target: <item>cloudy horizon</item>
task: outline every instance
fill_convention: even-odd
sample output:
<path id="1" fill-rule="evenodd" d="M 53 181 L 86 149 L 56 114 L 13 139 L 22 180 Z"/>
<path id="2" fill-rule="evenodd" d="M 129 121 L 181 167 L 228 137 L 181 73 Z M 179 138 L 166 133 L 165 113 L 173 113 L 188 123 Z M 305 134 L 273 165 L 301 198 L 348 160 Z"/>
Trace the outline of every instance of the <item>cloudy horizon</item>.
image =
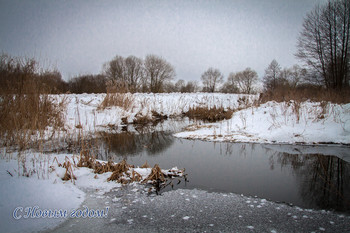
<path id="1" fill-rule="evenodd" d="M 199 81 L 202 73 L 210 67 L 218 68 L 226 78 L 230 72 L 237 72 L 249 67 L 257 71 L 260 79 L 271 60 L 276 59 L 282 67 L 289 67 L 300 62 L 295 57 L 297 37 L 302 27 L 303 17 L 318 4 L 325 1 L 313 0 L 270 0 L 266 1 L 254 0 L 214 1 L 119 1 L 106 0 L 98 1 L 87 0 L 63 1 L 30 0 L 26 1 L 14 0 L 0 0 L 1 23 L 0 30 L 0 50 L 11 55 L 34 57 L 47 66 L 55 66 L 66 80 L 80 74 L 96 74 L 101 72 L 103 64 L 117 55 L 126 57 L 132 55 L 142 58 L 149 54 L 161 56 L 174 66 L 176 73 L 176 79 L 183 79 L 189 81 Z"/>

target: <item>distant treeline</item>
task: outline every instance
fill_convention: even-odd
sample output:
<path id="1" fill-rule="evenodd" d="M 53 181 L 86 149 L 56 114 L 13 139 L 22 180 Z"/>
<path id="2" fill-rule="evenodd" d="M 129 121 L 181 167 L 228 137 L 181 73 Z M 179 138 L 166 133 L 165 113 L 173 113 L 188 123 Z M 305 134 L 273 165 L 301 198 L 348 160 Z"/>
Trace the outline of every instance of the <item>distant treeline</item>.
<path id="1" fill-rule="evenodd" d="M 60 72 L 56 69 L 42 69 L 34 58 L 13 57 L 4 53 L 0 57 L 0 95 L 7 94 L 24 94 L 43 93 L 50 94 L 73 93 L 79 94 L 84 93 L 107 93 L 144 92 L 161 93 L 180 92 L 184 93 L 197 92 L 211 92 L 252 94 L 260 92 L 262 101 L 277 100 L 275 101 L 302 100 L 313 99 L 318 101 L 323 100 L 328 100 L 336 102 L 349 102 L 350 96 L 349 88 L 344 85 L 343 90 L 335 90 L 319 83 L 315 82 L 315 74 L 297 65 L 290 68 L 282 68 L 274 59 L 265 70 L 265 74 L 260 81 L 256 72 L 249 67 L 242 71 L 229 74 L 225 83 L 223 74 L 218 69 L 210 68 L 200 76 L 202 86 L 196 81 L 185 81 L 181 79 L 174 82 L 175 71 L 171 64 L 164 59 L 155 55 L 147 55 L 145 60 L 132 56 L 126 58 L 119 56 L 104 64 L 101 74 L 88 74 L 76 76 L 68 81 L 63 80 Z"/>
<path id="2" fill-rule="evenodd" d="M 118 92 L 152 92 L 156 93 L 163 92 L 191 92 L 200 91 L 197 82 L 187 82 L 180 80 L 174 84 L 171 82 L 175 76 L 175 71 L 173 67 L 162 58 L 155 55 L 148 55 L 144 61 L 133 56 L 125 58 L 118 56 L 103 65 L 103 72 L 100 74 L 85 74 L 74 77 L 67 81 L 63 80 L 60 72 L 56 69 L 43 69 L 34 58 L 14 57 L 7 54 L 0 54 L 0 90 L 1 94 L 26 93 L 37 92 L 50 94 L 71 93 L 81 94 L 82 93 L 105 93 L 109 91 Z"/>

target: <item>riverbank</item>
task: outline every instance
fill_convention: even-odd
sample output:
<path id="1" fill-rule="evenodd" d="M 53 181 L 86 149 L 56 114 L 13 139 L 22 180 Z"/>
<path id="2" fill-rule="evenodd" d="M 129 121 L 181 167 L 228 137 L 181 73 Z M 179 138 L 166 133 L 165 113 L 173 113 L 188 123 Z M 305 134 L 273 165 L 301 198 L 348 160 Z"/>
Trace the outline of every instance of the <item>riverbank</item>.
<path id="1" fill-rule="evenodd" d="M 119 129 L 128 124 L 145 124 L 171 117 L 181 117 L 190 110 L 204 108 L 208 109 L 221 108 L 225 111 L 232 111 L 233 115 L 227 119 L 214 123 L 203 123 L 199 121 L 182 133 L 178 133 L 174 136 L 190 139 L 197 139 L 215 141 L 244 142 L 288 144 L 341 144 L 350 145 L 350 104 L 336 104 L 328 102 L 306 102 L 291 101 L 278 103 L 273 101 L 258 105 L 258 95 L 246 95 L 211 93 L 194 93 L 184 94 L 180 93 L 158 94 L 137 93 L 119 95 L 116 99 L 106 98 L 106 94 L 59 95 L 54 97 L 58 103 L 65 99 L 66 105 L 66 110 L 64 114 L 65 134 L 72 135 L 93 133 L 97 131 L 113 129 Z M 112 99 L 111 103 L 105 105 L 106 99 Z M 208 113 L 202 112 L 201 114 L 210 114 Z"/>
<path id="2" fill-rule="evenodd" d="M 283 103 L 269 102 L 256 107 L 253 106 L 234 113 L 231 119 L 225 120 L 217 123 L 205 124 L 196 124 L 189 127 L 183 132 L 175 134 L 176 137 L 214 141 L 239 142 L 267 143 L 280 144 L 341 144 L 350 145 L 350 104 L 339 104 L 311 102 L 299 102 L 292 101 Z"/>
<path id="3" fill-rule="evenodd" d="M 96 170 L 83 166 L 79 164 L 80 156 L 69 154 L 47 154 L 25 151 L 26 155 L 15 153 L 3 153 L 0 162 L 0 182 L 1 186 L 0 193 L 1 198 L 0 203 L 1 208 L 0 219 L 1 230 L 5 232 L 34 232 L 53 228 L 70 218 L 74 218 L 78 219 L 83 218 L 105 218 L 108 214 L 108 207 L 103 209 L 97 208 L 83 213 L 82 204 L 85 200 L 87 192 L 94 192 L 97 198 L 105 198 L 105 194 L 109 192 L 113 189 L 121 189 L 126 180 L 133 184 L 142 183 L 145 184 L 139 187 L 147 188 L 147 192 L 154 192 L 152 185 L 145 186 L 151 181 L 152 169 L 148 167 L 138 167 L 134 168 L 130 165 L 126 165 L 128 170 L 124 172 L 115 172 L 111 171 L 96 173 Z M 167 170 L 162 170 L 160 175 L 176 177 L 183 175 L 182 171 L 175 168 Z M 114 176 L 118 176 L 119 180 L 111 179 Z M 100 164 L 107 164 L 107 162 L 97 161 Z M 108 166 L 113 166 L 113 163 L 109 163 Z"/>
<path id="4" fill-rule="evenodd" d="M 144 230 L 149 231 L 191 231 L 277 231 L 350 231 L 348 223 L 349 217 L 332 211 L 308 210 L 276 203 L 272 201 L 229 193 L 211 192 L 196 189 L 168 191 L 159 196 L 149 195 L 145 187 L 133 183 L 128 186 L 123 186 L 113 181 L 106 181 L 113 173 L 95 174 L 88 168 L 72 166 L 72 171 L 77 180 L 61 180 L 67 170 L 57 165 L 69 161 L 72 165 L 76 165 L 78 156 L 73 154 L 41 153 L 34 151 L 9 152 L 12 148 L 2 148 L 0 164 L 0 196 L 7 197 L 0 200 L 2 230 L 9 232 L 30 232 L 56 228 L 56 232 L 79 231 L 96 231 L 93 229 L 106 229 L 106 233 L 117 230 L 129 232 Z M 340 105 L 330 103 L 294 102 L 277 103 L 272 101 L 261 105 L 253 104 L 257 96 L 200 93 L 192 94 L 176 94 L 137 94 L 127 97 L 133 100 L 129 105 L 119 106 L 105 106 L 101 108 L 105 95 L 63 95 L 51 96 L 61 102 L 64 98 L 66 107 L 63 113 L 65 125 L 63 130 L 54 132 L 59 140 L 56 145 L 48 145 L 54 141 L 40 142 L 39 149 L 46 146 L 53 147 L 52 151 L 63 149 L 78 151 L 84 149 L 84 145 L 77 143 L 87 135 L 102 131 L 119 132 L 132 125 L 136 127 L 138 117 L 145 117 L 152 122 L 152 118 L 163 118 L 180 117 L 191 108 L 217 108 L 230 109 L 234 112 L 231 118 L 217 123 L 205 123 L 196 120 L 185 132 L 174 134 L 178 137 L 215 141 L 264 143 L 268 152 L 270 144 L 350 144 L 350 104 Z M 194 179 L 203 179 L 203 173 L 212 172 L 215 163 L 217 172 L 231 171 L 236 166 L 235 172 L 268 166 L 272 173 L 281 170 L 286 161 L 282 160 L 281 169 L 272 168 L 280 162 L 278 153 L 275 159 L 273 151 L 268 162 L 261 163 L 257 158 L 267 154 L 260 148 L 253 155 L 254 147 L 244 152 L 246 145 L 226 147 L 228 156 L 231 149 L 237 157 L 233 156 L 219 160 L 217 151 L 206 155 L 203 151 L 204 146 L 195 147 L 189 143 L 179 142 L 176 146 L 171 161 L 167 156 L 150 158 L 154 164 L 170 160 L 172 166 L 189 166 L 191 158 L 199 170 L 192 169 Z M 163 153 L 167 140 L 152 136 L 156 140 L 154 149 L 150 140 L 138 140 L 143 143 L 136 146 L 141 153 L 143 148 L 149 153 Z M 304 154 L 315 153 L 311 147 L 280 147 L 281 152 L 299 155 L 289 158 L 294 166 Z M 341 159 L 348 161 L 348 154 L 341 152 L 348 149 L 342 147 L 336 158 L 327 157 L 328 161 L 335 161 L 343 167 Z M 334 147 L 320 148 L 325 156 L 332 155 Z M 247 181 L 257 181 L 257 178 L 248 174 L 245 182 L 239 181 L 239 185 L 248 185 Z M 323 167 L 322 155 L 316 158 L 308 157 L 311 162 L 319 161 Z M 217 160 L 210 164 L 200 163 L 205 154 L 207 161 Z M 331 162 L 330 174 L 337 168 L 336 163 Z M 337 170 L 341 177 L 346 169 Z M 102 217 L 94 215 L 98 212 L 104 211 Z M 217 178 L 221 176 L 225 179 L 225 174 L 218 174 Z M 90 218 L 88 210 L 94 210 Z M 87 217 L 83 217 L 83 211 L 87 211 Z M 154 130 L 165 130 L 163 126 Z M 295 166 L 296 170 L 300 171 L 300 166 Z M 243 175 L 243 171 L 233 176 Z M 272 221 L 265 223 L 266 217 Z M 282 185 L 289 185 L 283 180 Z M 48 135 L 53 132 L 47 129 Z M 192 158 L 188 153 L 195 154 Z M 305 171 L 310 171 L 305 165 Z M 217 179 L 211 178 L 217 184 Z M 135 133 L 142 133 L 135 129 Z"/>
<path id="5" fill-rule="evenodd" d="M 52 155 L 47 163 L 52 172 L 48 174 L 38 172 L 29 177 L 17 176 L 17 163 L 16 159 L 1 160 L 1 196 L 8 198 L 1 199 L 1 222 L 2 230 L 8 232 L 35 232 L 39 231 L 52 232 L 95 232 L 102 229 L 106 232 L 153 232 L 157 231 L 168 232 L 199 232 L 230 232 L 234 231 L 245 232 L 340 232 L 350 231 L 350 215 L 331 211 L 307 209 L 274 202 L 265 199 L 229 193 L 210 192 L 196 189 L 179 189 L 162 193 L 161 195 L 149 194 L 145 186 L 134 183 L 124 186 L 106 180 L 112 173 L 96 174 L 92 173 L 89 168 L 74 168 L 75 181 L 63 181 L 60 177 L 61 169 L 55 165 L 54 158 L 63 163 L 66 157 L 73 158 L 67 155 Z M 44 180 L 41 176 L 47 176 Z M 52 211 L 51 214 L 44 211 Z"/>

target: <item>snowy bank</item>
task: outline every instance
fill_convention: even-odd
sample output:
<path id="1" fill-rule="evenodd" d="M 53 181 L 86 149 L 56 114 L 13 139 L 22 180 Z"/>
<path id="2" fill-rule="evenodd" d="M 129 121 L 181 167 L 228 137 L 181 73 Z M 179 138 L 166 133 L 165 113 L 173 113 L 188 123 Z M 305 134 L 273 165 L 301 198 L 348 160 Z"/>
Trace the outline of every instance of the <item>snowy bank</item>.
<path id="1" fill-rule="evenodd" d="M 123 118 L 130 123 L 134 121 L 137 116 L 145 116 L 151 118 L 153 113 L 168 117 L 175 116 L 180 116 L 191 108 L 196 107 L 206 107 L 210 108 L 217 107 L 222 107 L 226 109 L 235 109 L 251 103 L 257 99 L 259 95 L 251 95 L 212 93 L 161 93 L 157 94 L 149 93 L 137 93 L 133 94 L 127 93 L 123 96 L 128 99 L 128 106 L 113 106 L 105 108 L 99 108 L 107 94 L 74 94 L 50 95 L 55 101 L 60 102 L 64 100 L 66 107 L 64 114 L 65 129 L 69 133 L 74 133 L 78 131 L 89 132 L 95 132 L 103 129 L 107 127 L 123 126 Z"/>
<path id="2" fill-rule="evenodd" d="M 0 197 L 1 195 L 0 204 L 1 209 L 0 214 L 0 223 L 2 232 L 27 232 L 40 231 L 54 228 L 66 220 L 73 218 L 102 218 L 107 217 L 108 213 L 107 206 L 100 210 L 94 209 L 89 211 L 87 216 L 83 216 L 84 212 L 84 206 L 81 206 L 86 196 L 86 192 L 92 190 L 101 198 L 106 193 L 115 188 L 119 188 L 123 185 L 114 181 L 106 181 L 112 174 L 112 172 L 107 172 L 100 174 L 95 174 L 92 169 L 85 167 L 77 167 L 78 157 L 70 154 L 45 154 L 25 152 L 25 160 L 18 159 L 18 153 L 6 153 L 4 150 L 0 163 Z M 144 181 L 152 172 L 152 168 L 131 168 L 130 173 L 137 172 Z M 72 173 L 76 179 L 64 181 L 61 179 L 65 176 L 66 170 L 63 166 L 59 166 L 66 162 L 72 164 Z M 176 168 L 169 170 L 161 170 L 166 175 L 172 175 L 181 171 Z M 102 164 L 107 162 L 99 161 Z"/>
<path id="3" fill-rule="evenodd" d="M 340 104 L 306 102 L 300 103 L 292 101 L 282 103 L 268 102 L 257 107 L 252 107 L 239 111 L 235 112 L 231 119 L 217 123 L 201 125 L 194 125 L 187 128 L 187 131 L 175 134 L 176 137 L 216 141 L 245 142 L 268 143 L 297 144 L 326 144 L 331 143 L 350 144 L 350 104 L 338 105 Z"/>
<path id="4" fill-rule="evenodd" d="M 79 207 L 83 201 L 85 194 L 70 182 L 64 182 L 54 173 L 47 172 L 52 161 L 53 155 L 46 158 L 38 154 L 32 156 L 28 156 L 26 164 L 28 173 L 33 175 L 29 177 L 19 175 L 19 164 L 17 159 L 11 159 L 11 157 L 17 158 L 17 154 L 7 154 L 6 158 L 0 159 L 0 183 L 1 187 L 0 192 L 0 204 L 1 208 L 0 217 L 1 232 L 29 232 L 41 230 L 54 227 L 62 222 L 66 219 L 61 217 L 59 211 L 64 210 L 70 211 Z M 42 210 L 57 210 L 57 213 L 52 213 L 51 216 L 37 218 L 32 212 L 36 208 Z M 25 214 L 29 212 L 29 217 Z"/>

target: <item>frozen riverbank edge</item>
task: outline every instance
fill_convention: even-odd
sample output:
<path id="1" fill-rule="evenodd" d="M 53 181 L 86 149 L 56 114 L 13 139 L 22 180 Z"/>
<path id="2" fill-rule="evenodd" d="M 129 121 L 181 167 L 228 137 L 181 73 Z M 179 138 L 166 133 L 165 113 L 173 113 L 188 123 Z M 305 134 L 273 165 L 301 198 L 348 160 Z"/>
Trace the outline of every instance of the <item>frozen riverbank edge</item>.
<path id="1" fill-rule="evenodd" d="M 107 94 L 74 94 L 52 95 L 53 100 L 59 103 L 63 101 L 67 107 L 63 113 L 65 125 L 63 134 L 68 135 L 85 134 L 112 129 L 120 128 L 127 123 L 133 123 L 137 117 L 143 116 L 150 119 L 153 114 L 169 117 L 180 117 L 191 108 L 203 107 L 210 109 L 216 107 L 235 111 L 230 119 L 208 124 L 197 123 L 183 132 L 175 134 L 176 137 L 214 141 L 267 143 L 282 144 L 333 144 L 350 145 L 350 104 L 336 104 L 328 102 L 313 102 L 307 101 L 303 102 L 291 101 L 278 103 L 273 101 L 262 104 L 257 104 L 260 95 L 223 94 L 219 93 L 173 93 L 167 94 L 127 93 L 121 98 L 127 100 L 128 106 L 112 106 L 104 108 L 100 108 Z M 47 134 L 50 135 L 50 129 Z"/>
<path id="2" fill-rule="evenodd" d="M 44 218 L 13 219 L 13 212 L 18 207 L 33 207 L 37 206 L 41 209 L 53 209 L 72 210 L 82 208 L 84 204 L 91 208 L 103 208 L 109 205 L 105 199 L 112 199 L 113 192 L 125 192 L 114 182 L 104 182 L 110 174 L 94 179 L 94 174 L 83 169 L 74 173 L 78 178 L 74 186 L 70 181 L 64 182 L 59 178 L 44 172 L 52 163 L 52 159 L 57 156 L 61 162 L 66 155 L 52 154 L 49 160 L 46 155 L 34 154 L 38 172 L 42 166 L 42 173 L 35 173 L 30 177 L 17 176 L 18 164 L 15 156 L 10 160 L 3 152 L 0 167 L 1 196 L 6 198 L 1 199 L 1 225 L 4 232 L 34 232 L 46 229 L 51 229 L 59 225 L 58 232 L 66 232 L 66 227 L 74 227 L 78 230 L 86 224 L 88 232 L 94 231 L 96 225 L 112 231 L 118 230 L 131 232 L 143 230 L 148 231 L 204 231 L 269 231 L 301 231 L 330 231 L 341 232 L 350 231 L 348 216 L 332 212 L 316 211 L 311 212 L 322 217 L 313 217 L 317 220 L 311 221 L 309 217 L 296 215 L 300 208 L 263 201 L 277 208 L 265 209 L 254 205 L 262 202 L 255 198 L 256 203 L 248 205 L 246 197 L 233 194 L 210 193 L 198 190 L 180 190 L 167 192 L 160 196 L 150 197 L 140 191 L 141 198 L 145 198 L 145 206 L 133 204 L 134 212 L 126 212 L 127 208 L 122 209 L 121 215 L 113 215 L 112 212 L 121 213 L 111 205 L 109 218 L 86 219 L 80 218 L 73 219 L 59 218 L 52 219 Z M 298 108 L 293 102 L 285 103 L 269 102 L 258 107 L 253 107 L 236 112 L 231 119 L 214 124 L 194 125 L 199 132 L 200 137 L 181 136 L 187 138 L 220 141 L 234 141 L 262 143 L 282 143 L 286 144 L 327 142 L 349 144 L 349 104 L 345 105 L 326 104 L 305 102 Z M 109 108 L 101 111 L 96 109 L 103 100 L 104 95 L 68 95 L 67 110 L 64 115 L 67 133 L 96 131 L 96 128 L 123 124 L 120 119 L 126 116 L 130 122 L 137 113 L 151 114 L 152 110 L 169 116 L 179 114 L 190 107 L 206 105 L 210 107 L 218 104 L 226 108 L 237 108 L 240 95 L 210 94 L 175 95 L 169 94 L 159 95 L 138 94 L 135 103 L 151 103 L 150 107 L 145 109 L 137 105 L 129 111 L 116 107 Z M 220 209 L 215 212 L 210 211 L 202 218 L 203 214 L 189 214 L 206 207 Z M 129 191 L 124 198 L 130 204 L 137 199 L 131 194 L 140 192 Z M 179 214 L 169 220 L 169 214 L 177 205 L 184 206 L 177 210 Z M 283 228 L 287 225 L 279 223 L 285 220 L 286 216 L 292 217 L 285 223 L 291 223 L 293 228 Z M 271 216 L 275 221 L 263 224 L 258 222 L 267 220 L 265 216 Z M 185 199 L 191 200 L 191 194 L 199 197 L 193 205 Z M 142 210 L 148 208 L 149 214 L 135 215 L 139 210 L 142 214 Z M 221 197 L 229 197 L 229 203 L 220 198 L 214 202 L 215 197 Z M 147 218 L 142 216 L 152 216 L 151 212 L 159 218 L 155 222 L 153 217 Z M 247 204 L 240 209 L 235 206 L 245 202 Z M 279 212 L 277 207 L 286 208 L 286 212 Z M 250 213 L 250 218 L 243 218 L 243 213 Z M 104 201 L 95 206 L 92 201 Z M 139 220 L 137 216 L 145 218 L 146 222 Z M 217 207 L 204 204 L 213 202 Z M 195 131 L 182 132 L 194 135 Z M 33 163 L 29 156 L 26 162 Z M 320 222 L 328 224 L 319 227 Z M 219 220 L 212 220 L 216 215 Z M 158 200 L 163 206 L 156 204 Z M 117 190 L 110 193 L 116 186 Z M 171 201 L 178 199 L 178 203 Z M 124 203 L 117 201 L 118 205 Z"/>
<path id="3" fill-rule="evenodd" d="M 81 167 L 77 164 L 81 156 L 69 154 L 44 154 L 30 151 L 9 153 L 4 149 L 0 162 L 0 183 L 1 187 L 0 192 L 0 205 L 1 209 L 0 218 L 1 231 L 6 232 L 34 232 L 48 228 L 53 228 L 69 218 L 84 218 L 78 210 L 86 197 L 86 192 L 93 191 L 102 199 L 104 194 L 115 188 L 121 188 L 122 184 L 115 181 L 107 181 L 114 172 L 94 173 L 94 170 L 86 167 Z M 152 168 L 128 167 L 129 170 L 124 173 L 117 174 L 125 180 L 132 179 L 124 174 L 127 172 L 140 178 L 139 184 L 147 179 L 152 172 Z M 165 176 L 169 174 L 173 176 L 182 175 L 180 170 L 175 167 L 168 170 L 161 170 Z M 98 208 L 88 212 L 90 218 L 100 218 L 102 209 Z M 68 164 L 69 172 L 70 177 L 74 177 L 77 179 L 63 180 L 67 176 L 67 171 L 63 164 Z M 107 216 L 108 212 L 107 208 L 104 208 L 102 217 Z M 101 163 L 107 164 L 107 162 L 97 160 Z"/>
<path id="4" fill-rule="evenodd" d="M 246 109 L 235 112 L 231 119 L 226 120 L 216 123 L 197 125 L 193 125 L 187 128 L 184 132 L 177 133 L 173 136 L 189 139 L 197 139 L 210 141 L 227 142 L 267 143 L 272 144 L 301 144 L 306 145 L 329 144 L 350 145 L 350 104 L 344 104 L 342 105 L 329 103 L 307 102 L 298 103 L 293 101 L 288 102 L 278 103 L 271 101 L 256 107 L 250 107 Z"/>
<path id="5" fill-rule="evenodd" d="M 8 154 L 6 159 L 1 159 L 0 167 L 1 171 L 0 180 L 1 184 L 0 195 L 5 198 L 0 199 L 1 213 L 1 224 L 3 232 L 35 232 L 44 230 L 58 232 L 96 232 L 99 228 L 106 232 L 120 231 L 125 232 L 151 232 L 158 231 L 167 232 L 230 231 L 246 232 L 251 231 L 287 232 L 296 230 L 300 232 L 311 231 L 319 232 L 326 231 L 345 232 L 350 231 L 350 215 L 329 211 L 304 209 L 274 202 L 255 197 L 251 197 L 230 193 L 220 193 L 197 190 L 178 190 L 165 192 L 160 195 L 149 195 L 145 186 L 134 183 L 123 187 L 114 181 L 106 182 L 111 172 L 97 175 L 87 168 L 74 168 L 74 174 L 77 178 L 74 185 L 71 181 L 62 181 L 61 176 L 64 171 L 55 165 L 55 157 L 61 163 L 67 159 L 73 160 L 74 156 L 68 154 L 62 155 L 44 155 L 29 153 L 27 163 L 28 169 L 38 169 L 29 177 L 17 176 L 18 165 L 15 154 L 12 156 Z M 67 210 L 67 217 L 49 218 L 42 215 L 25 217 L 27 207 L 32 208 L 38 207 L 35 215 L 41 210 Z M 70 215 L 80 210 L 85 212 L 86 208 L 90 210 L 104 210 L 104 217 L 86 217 Z M 51 167 L 49 173 L 45 173 L 45 167 Z M 31 168 L 30 164 L 35 164 Z"/>
<path id="6" fill-rule="evenodd" d="M 350 231 L 349 216 L 328 211 L 305 209 L 272 202 L 262 199 L 229 193 L 218 193 L 199 190 L 186 190 L 180 189 L 173 191 L 166 192 L 158 196 L 147 196 L 144 190 L 136 185 L 132 185 L 125 188 L 113 190 L 102 197 L 93 193 L 89 193 L 83 205 L 95 208 L 108 205 L 110 209 L 108 218 L 99 219 L 70 219 L 50 232 L 94 232 L 103 230 L 103 232 L 346 232 Z"/>

